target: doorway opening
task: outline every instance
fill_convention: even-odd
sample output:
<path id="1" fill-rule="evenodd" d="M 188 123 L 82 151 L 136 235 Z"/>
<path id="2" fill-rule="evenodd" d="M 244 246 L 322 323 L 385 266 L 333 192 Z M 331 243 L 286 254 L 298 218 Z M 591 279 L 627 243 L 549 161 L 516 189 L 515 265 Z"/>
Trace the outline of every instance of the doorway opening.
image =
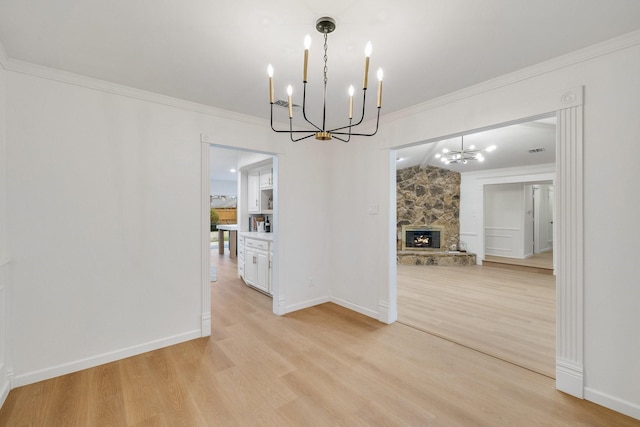
<path id="1" fill-rule="evenodd" d="M 523 259 L 534 255 L 536 239 L 538 253 L 548 252 L 553 254 L 553 230 L 533 222 L 536 208 L 539 219 L 555 206 L 553 202 L 536 207 L 532 199 L 534 191 L 551 193 L 555 177 L 555 115 L 465 135 L 465 144 L 473 144 L 479 152 L 490 146 L 495 146 L 483 161 L 472 165 L 455 162 L 451 165 L 442 163 L 442 149 L 461 140 L 460 135 L 397 151 L 397 227 L 423 220 L 455 230 L 456 234 L 447 241 L 448 257 L 397 257 L 410 263 L 399 262 L 396 278 L 398 321 L 405 324 L 548 376 L 555 377 L 555 277 L 511 269 L 499 269 L 483 262 L 497 250 Z M 420 183 L 420 170 L 431 178 Z M 474 255 L 472 266 L 467 267 L 470 254 Z M 528 155 L 545 153 L 534 159 Z M 528 190 L 531 200 L 524 197 Z M 467 261 L 462 262 L 462 253 Z"/>
<path id="2" fill-rule="evenodd" d="M 272 165 L 271 186 L 271 209 L 269 213 L 272 233 L 270 247 L 269 269 L 272 273 L 270 280 L 273 302 L 272 309 L 274 313 L 280 314 L 277 302 L 283 295 L 279 292 L 278 279 L 278 242 L 277 238 L 278 220 L 278 159 L 276 154 L 203 143 L 201 152 L 202 162 L 202 330 L 203 336 L 210 334 L 211 326 L 211 282 L 219 279 L 216 262 L 224 262 L 225 277 L 239 280 L 241 276 L 241 269 L 238 263 L 240 252 L 238 245 L 242 233 L 248 230 L 246 172 L 242 171 L 254 164 L 260 164 L 267 161 Z"/>

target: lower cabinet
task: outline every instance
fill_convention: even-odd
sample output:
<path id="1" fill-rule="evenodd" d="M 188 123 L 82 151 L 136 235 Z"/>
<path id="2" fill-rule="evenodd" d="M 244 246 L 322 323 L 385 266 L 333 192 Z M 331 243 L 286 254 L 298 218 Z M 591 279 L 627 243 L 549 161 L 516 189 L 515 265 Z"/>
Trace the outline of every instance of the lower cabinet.
<path id="1" fill-rule="evenodd" d="M 271 294 L 271 282 L 270 278 L 271 274 L 270 264 L 270 244 L 266 241 L 253 239 L 244 237 L 244 241 L 243 256 L 244 254 L 243 266 L 238 268 L 246 284 L 247 284 L 266 293 Z M 240 263 L 240 259 L 237 261 Z"/>
<path id="2" fill-rule="evenodd" d="M 239 276 L 244 278 L 245 274 L 244 273 L 244 258 L 245 260 L 244 253 L 245 247 L 244 240 L 244 236 L 238 234 L 237 239 L 237 258 L 238 274 Z"/>

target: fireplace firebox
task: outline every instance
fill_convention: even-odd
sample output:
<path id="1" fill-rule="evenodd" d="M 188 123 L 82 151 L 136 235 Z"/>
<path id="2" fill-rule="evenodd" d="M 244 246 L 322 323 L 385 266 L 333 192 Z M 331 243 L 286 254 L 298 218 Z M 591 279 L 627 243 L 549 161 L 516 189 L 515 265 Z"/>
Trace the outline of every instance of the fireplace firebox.
<path id="1" fill-rule="evenodd" d="M 423 250 L 441 250 L 441 243 L 444 239 L 443 232 L 443 227 L 431 226 L 402 226 L 402 250 L 406 251 Z"/>

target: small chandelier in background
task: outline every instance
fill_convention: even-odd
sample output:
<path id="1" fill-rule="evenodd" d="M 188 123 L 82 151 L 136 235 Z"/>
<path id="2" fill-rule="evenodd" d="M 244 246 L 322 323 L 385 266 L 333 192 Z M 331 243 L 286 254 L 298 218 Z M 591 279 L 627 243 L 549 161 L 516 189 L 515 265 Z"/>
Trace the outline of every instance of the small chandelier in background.
<path id="1" fill-rule="evenodd" d="M 495 150 L 497 146 L 492 145 L 483 150 L 477 149 L 472 145 L 465 149 L 464 146 L 464 136 L 461 136 L 461 150 L 450 150 L 443 147 L 442 154 L 439 153 L 434 156 L 445 164 L 458 163 L 466 164 L 470 160 L 475 160 L 481 162 L 485 160 L 482 151 L 491 152 Z"/>
<path id="2" fill-rule="evenodd" d="M 292 95 L 293 89 L 291 85 L 287 86 L 288 104 L 288 110 L 290 126 L 288 130 L 279 130 L 274 128 L 273 119 L 274 96 L 273 75 L 273 68 L 270 63 L 268 67 L 269 85 L 269 96 L 271 107 L 271 129 L 279 133 L 289 133 L 292 141 L 297 142 L 313 136 L 318 140 L 330 140 L 334 138 L 344 142 L 349 142 L 351 136 L 374 136 L 378 130 L 382 97 L 382 83 L 383 73 L 381 69 L 378 70 L 377 116 L 375 130 L 371 133 L 356 133 L 351 130 L 363 122 L 365 115 L 366 96 L 368 81 L 369 62 L 372 48 L 370 41 L 365 48 L 365 63 L 362 94 L 362 115 L 357 122 L 353 124 L 353 103 L 354 87 L 350 86 L 348 92 L 349 97 L 348 104 L 348 118 L 349 124 L 329 129 L 326 124 L 327 80 L 327 58 L 327 42 L 328 34 L 334 31 L 336 27 L 335 20 L 329 17 L 322 17 L 316 23 L 316 30 L 324 34 L 324 56 L 323 81 L 324 85 L 322 111 L 322 124 L 318 125 L 310 121 L 306 115 L 306 95 L 308 68 L 308 60 L 311 38 L 308 34 L 304 39 L 303 90 L 302 115 L 304 119 L 312 128 L 301 130 L 293 130 L 293 110 Z"/>

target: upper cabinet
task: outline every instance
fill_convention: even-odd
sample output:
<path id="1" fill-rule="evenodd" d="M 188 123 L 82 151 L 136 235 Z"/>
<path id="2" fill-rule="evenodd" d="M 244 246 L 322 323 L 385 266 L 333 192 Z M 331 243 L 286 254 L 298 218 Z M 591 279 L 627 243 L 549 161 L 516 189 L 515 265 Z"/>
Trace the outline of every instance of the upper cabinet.
<path id="1" fill-rule="evenodd" d="M 259 176 L 260 186 L 261 189 L 268 188 L 272 188 L 273 186 L 273 173 L 271 168 L 267 169 L 259 172 Z"/>
<path id="2" fill-rule="evenodd" d="M 271 214 L 273 211 L 273 170 L 271 166 L 262 166 L 255 169 L 249 169 L 246 176 L 247 190 L 246 194 L 247 198 L 247 208 L 246 212 L 250 214 Z"/>
<path id="3" fill-rule="evenodd" d="M 248 173 L 247 180 L 247 211 L 250 213 L 260 213 L 261 209 L 260 196 L 260 175 L 258 171 L 253 171 Z"/>

